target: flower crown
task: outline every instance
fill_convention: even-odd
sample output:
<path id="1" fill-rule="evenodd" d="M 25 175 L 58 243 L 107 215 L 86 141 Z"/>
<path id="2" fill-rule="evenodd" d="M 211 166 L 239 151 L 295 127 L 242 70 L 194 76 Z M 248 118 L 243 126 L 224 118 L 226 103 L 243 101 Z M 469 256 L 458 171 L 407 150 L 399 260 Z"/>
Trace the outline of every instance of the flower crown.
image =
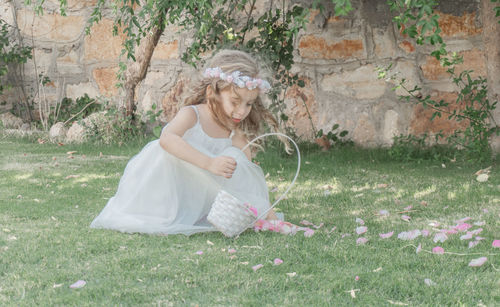
<path id="1" fill-rule="evenodd" d="M 258 78 L 252 78 L 248 76 L 242 76 L 240 71 L 234 71 L 230 74 L 224 73 L 220 67 L 216 67 L 212 68 L 208 68 L 203 72 L 203 77 L 208 78 L 218 78 L 227 82 L 236 84 L 240 88 L 246 87 L 247 89 L 252 90 L 258 87 L 262 92 L 267 92 L 271 87 L 268 81 Z"/>

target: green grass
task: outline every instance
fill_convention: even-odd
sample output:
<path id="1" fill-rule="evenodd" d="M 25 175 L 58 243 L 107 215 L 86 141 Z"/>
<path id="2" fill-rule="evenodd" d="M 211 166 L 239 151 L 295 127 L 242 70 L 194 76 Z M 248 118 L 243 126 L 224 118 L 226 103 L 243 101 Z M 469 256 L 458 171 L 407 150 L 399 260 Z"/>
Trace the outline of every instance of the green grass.
<path id="1" fill-rule="evenodd" d="M 145 143 L 137 142 L 126 146 L 68 145 L 61 146 L 0 137 L 0 306 L 64 305 L 185 306 L 341 306 L 345 305 L 386 306 L 393 304 L 436 306 L 440 305 L 491 306 L 500 304 L 500 250 L 492 247 L 492 241 L 500 238 L 500 179 L 497 165 L 493 165 L 488 182 L 480 183 L 475 180 L 474 172 L 489 165 L 447 163 L 445 169 L 438 162 L 402 163 L 390 161 L 383 150 L 337 149 L 325 152 L 304 148 L 302 169 L 296 186 L 279 207 L 289 221 L 297 224 L 304 219 L 323 226 L 309 239 L 301 232 L 294 236 L 248 231 L 235 241 L 217 233 L 200 234 L 187 237 L 182 235 L 156 236 L 90 229 L 89 224 L 114 193 L 126 163 Z M 439 244 L 434 243 L 431 222 L 440 222 L 444 227 L 455 225 L 454 221 L 470 215 L 471 222 L 484 221 L 481 243 L 470 250 L 467 241 L 461 241 L 458 234 Z M 284 190 L 295 170 L 295 156 L 287 157 L 272 148 L 258 158 L 271 186 Z M 399 240 L 396 234 L 413 229 L 430 229 L 431 236 L 408 241 Z M 364 219 L 369 230 L 364 236 L 370 240 L 364 245 L 356 245 L 356 217 Z M 489 260 L 481 267 L 468 267 L 470 259 L 487 256 Z M 402 221 L 400 212 L 409 205 L 413 205 L 410 222 Z M 437 245 L 454 254 L 435 255 L 428 252 Z M 81 290 L 68 287 L 79 279 L 88 283 Z M 377 234 L 395 231 L 393 238 L 382 240 Z M 390 211 L 388 218 L 375 215 L 381 208 Z M 278 266 L 272 264 L 274 258 L 282 258 L 284 263 Z M 426 277 L 435 282 L 435 287 L 424 284 Z M 255 273 L 251 267 L 257 264 L 265 265 Z M 415 248 L 420 242 L 424 251 L 417 254 Z M 233 254 L 228 253 L 229 247 L 238 250 Z M 350 290 L 355 290 L 356 298 L 351 297 Z M 76 151 L 70 159 L 67 151 Z M 336 231 L 328 233 L 336 225 Z"/>

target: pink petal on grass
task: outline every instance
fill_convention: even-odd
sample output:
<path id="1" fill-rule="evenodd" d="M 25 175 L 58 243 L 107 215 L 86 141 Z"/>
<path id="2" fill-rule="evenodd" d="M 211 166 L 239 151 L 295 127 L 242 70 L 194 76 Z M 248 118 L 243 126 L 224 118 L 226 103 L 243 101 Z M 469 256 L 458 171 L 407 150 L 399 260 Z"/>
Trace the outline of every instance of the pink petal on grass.
<path id="1" fill-rule="evenodd" d="M 412 208 L 414 207 L 411 205 L 408 206 L 403 209 L 406 211 L 413 209 Z"/>
<path id="2" fill-rule="evenodd" d="M 283 263 L 283 260 L 279 258 L 275 258 L 273 262 L 274 262 L 274 265 L 279 265 Z"/>
<path id="3" fill-rule="evenodd" d="M 429 236 L 430 235 L 430 231 L 426 229 L 423 229 L 421 232 L 422 236 L 425 237 Z"/>
<path id="4" fill-rule="evenodd" d="M 365 237 L 361 237 L 357 239 L 356 242 L 357 245 L 363 245 L 368 242 L 368 239 L 364 238 Z"/>
<path id="5" fill-rule="evenodd" d="M 203 251 L 199 250 L 201 251 L 197 251 L 196 254 L 198 255 L 202 255 L 203 253 Z"/>
<path id="6" fill-rule="evenodd" d="M 303 225 L 310 226 L 314 224 L 306 220 L 301 220 L 303 221 L 298 222 Z"/>
<path id="7" fill-rule="evenodd" d="M 307 237 L 312 237 L 310 236 L 314 235 L 315 231 L 309 228 L 307 228 L 304 233 L 304 236 Z"/>
<path id="8" fill-rule="evenodd" d="M 355 281 L 359 281 L 360 277 L 359 279 L 359 276 L 355 276 Z"/>
<path id="9" fill-rule="evenodd" d="M 380 235 L 379 236 L 383 239 L 389 238 L 393 236 L 394 232 L 392 231 L 391 232 L 378 234 Z"/>
<path id="10" fill-rule="evenodd" d="M 448 238 L 448 237 L 445 233 L 439 232 L 441 233 L 437 233 L 434 237 L 433 241 L 434 243 L 441 242 L 445 242 Z"/>
<path id="11" fill-rule="evenodd" d="M 435 282 L 430 279 L 426 279 L 428 278 L 424 279 L 424 283 L 428 286 L 435 286 L 436 284 Z"/>
<path id="12" fill-rule="evenodd" d="M 364 225 L 365 224 L 364 220 L 360 218 L 356 218 L 355 222 L 356 220 L 356 224 L 357 223 L 361 225 Z"/>
<path id="13" fill-rule="evenodd" d="M 79 280 L 77 281 L 73 284 L 69 286 L 70 288 L 75 289 L 84 287 L 86 285 L 86 281 L 82 280 Z"/>
<path id="14" fill-rule="evenodd" d="M 401 218 L 402 219 L 407 222 L 410 222 L 408 221 L 412 218 L 411 217 L 406 215 L 402 215 Z"/>
<path id="15" fill-rule="evenodd" d="M 474 225 L 477 226 L 484 226 L 485 224 L 485 222 L 483 221 L 477 221 L 479 222 L 475 222 Z"/>
<path id="16" fill-rule="evenodd" d="M 457 226 L 454 228 L 461 232 L 465 231 L 472 227 L 473 226 L 467 223 L 462 223 Z"/>
<path id="17" fill-rule="evenodd" d="M 262 265 L 264 264 L 258 264 L 252 267 L 252 268 L 254 272 L 255 272 L 264 266 Z"/>
<path id="18" fill-rule="evenodd" d="M 367 227 L 365 226 L 361 226 L 356 228 L 356 233 L 359 235 L 363 234 L 367 232 Z"/>
<path id="19" fill-rule="evenodd" d="M 487 261 L 487 257 L 479 257 L 481 258 L 472 259 L 468 265 L 469 266 L 473 267 L 477 267 L 481 266 Z"/>
<path id="20" fill-rule="evenodd" d="M 469 245 L 468 248 L 472 248 L 479 244 L 481 242 L 479 241 L 472 241 L 468 243 L 470 244 Z"/>
<path id="21" fill-rule="evenodd" d="M 440 254 L 440 255 L 444 254 L 444 249 L 442 247 L 438 246 L 437 246 L 432 249 L 432 253 L 436 254 Z"/>
<path id="22" fill-rule="evenodd" d="M 420 236 L 421 234 L 420 230 L 416 229 L 417 230 L 413 230 L 406 232 L 402 232 L 398 234 L 398 238 L 402 240 L 412 240 Z"/>
<path id="23" fill-rule="evenodd" d="M 492 247 L 496 248 L 500 248 L 500 240 L 494 240 L 492 243 Z"/>
<path id="24" fill-rule="evenodd" d="M 230 248 L 229 250 L 228 248 L 228 253 L 233 254 L 231 253 L 236 253 L 236 250 L 232 248 Z"/>
<path id="25" fill-rule="evenodd" d="M 379 213 L 381 216 L 385 216 L 389 215 L 389 211 L 384 209 L 383 209 L 379 211 Z"/>
<path id="26" fill-rule="evenodd" d="M 483 230 L 482 228 L 480 228 L 470 231 L 471 234 L 476 235 L 480 234 Z"/>
<path id="27" fill-rule="evenodd" d="M 461 240 L 468 240 L 472 239 L 473 235 L 471 232 L 467 232 L 466 234 L 461 236 L 460 239 Z"/>

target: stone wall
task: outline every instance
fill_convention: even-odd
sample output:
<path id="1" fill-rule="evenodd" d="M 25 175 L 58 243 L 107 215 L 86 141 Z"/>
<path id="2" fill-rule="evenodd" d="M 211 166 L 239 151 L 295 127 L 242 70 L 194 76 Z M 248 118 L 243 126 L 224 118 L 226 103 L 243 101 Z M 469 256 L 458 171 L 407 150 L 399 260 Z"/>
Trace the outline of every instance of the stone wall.
<path id="1" fill-rule="evenodd" d="M 304 88 L 294 87 L 287 92 L 286 99 L 289 122 L 303 138 L 313 138 L 311 125 L 304 105 L 308 107 L 313 122 L 317 129 L 328 130 L 336 123 L 349 132 L 349 136 L 357 143 L 366 146 L 390 145 L 395 134 L 450 132 L 457 124 L 441 119 L 429 122 L 430 110 L 399 101 L 397 95 L 405 92 L 390 90 L 395 85 L 377 78 L 376 67 L 394 63 L 395 71 L 408 80 L 410 86 L 422 85 L 422 94 L 452 102 L 457 98 L 456 90 L 445 71 L 431 55 L 431 46 L 418 46 L 409 38 L 402 35 L 391 21 L 391 14 L 385 0 L 352 0 L 354 11 L 347 17 L 330 17 L 331 13 L 314 11 L 307 28 L 301 31 L 296 43 L 296 64 L 292 71 L 299 72 L 306 85 Z M 102 96 L 118 102 L 120 93 L 115 84 L 123 36 L 112 36 L 112 12 L 104 12 L 103 21 L 92 27 L 90 36 L 85 35 L 84 29 L 96 0 L 68 0 L 67 17 L 59 16 L 57 0 L 46 0 L 44 16 L 37 16 L 19 0 L 13 0 L 0 3 L 0 18 L 18 26 L 27 44 L 34 45 L 34 61 L 28 61 L 24 70 L 27 82 L 42 71 L 52 79 L 46 91 L 47 98 L 54 102 L 66 97 L 76 98 L 86 93 L 91 97 Z M 488 78 L 491 98 L 498 99 L 500 92 L 499 80 L 500 72 L 500 32 L 489 0 L 443 0 L 438 9 L 443 37 L 450 51 L 456 51 L 464 56 L 464 63 L 459 69 L 474 69 L 474 75 Z M 166 121 L 172 117 L 194 70 L 179 59 L 191 39 L 176 26 L 169 26 L 163 35 L 154 53 L 147 77 L 136 90 L 139 111 L 149 110 L 154 103 L 164 108 Z M 264 10 L 272 1 L 259 1 L 258 11 Z M 12 102 L 16 95 L 7 93 L 2 100 Z M 498 111 L 495 118 L 500 122 Z"/>

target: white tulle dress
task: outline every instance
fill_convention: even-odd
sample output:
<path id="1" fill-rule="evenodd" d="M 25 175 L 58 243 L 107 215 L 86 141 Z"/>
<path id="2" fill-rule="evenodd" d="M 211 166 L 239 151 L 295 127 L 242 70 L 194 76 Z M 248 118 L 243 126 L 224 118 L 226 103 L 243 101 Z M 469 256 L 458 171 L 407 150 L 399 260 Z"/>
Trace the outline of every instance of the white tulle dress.
<path id="1" fill-rule="evenodd" d="M 228 138 L 214 138 L 207 135 L 200 124 L 197 107 L 191 106 L 195 111 L 198 119 L 196 124 L 185 132 L 183 139 L 192 146 L 201 152 L 211 157 L 218 156 L 229 156 L 234 158 L 238 164 L 231 180 L 215 175 L 180 159 L 164 150 L 159 144 L 159 140 L 155 140 L 149 143 L 135 156 L 127 164 L 115 195 L 108 202 L 100 214 L 93 221 L 89 227 L 96 228 L 110 229 L 132 233 L 181 234 L 190 235 L 198 232 L 217 231 L 207 220 L 206 217 L 219 190 L 224 189 L 241 200 L 249 203 L 261 213 L 269 208 L 269 201 L 268 190 L 263 173 L 260 167 L 248 160 L 244 153 L 239 149 L 232 146 L 232 135 Z"/>

